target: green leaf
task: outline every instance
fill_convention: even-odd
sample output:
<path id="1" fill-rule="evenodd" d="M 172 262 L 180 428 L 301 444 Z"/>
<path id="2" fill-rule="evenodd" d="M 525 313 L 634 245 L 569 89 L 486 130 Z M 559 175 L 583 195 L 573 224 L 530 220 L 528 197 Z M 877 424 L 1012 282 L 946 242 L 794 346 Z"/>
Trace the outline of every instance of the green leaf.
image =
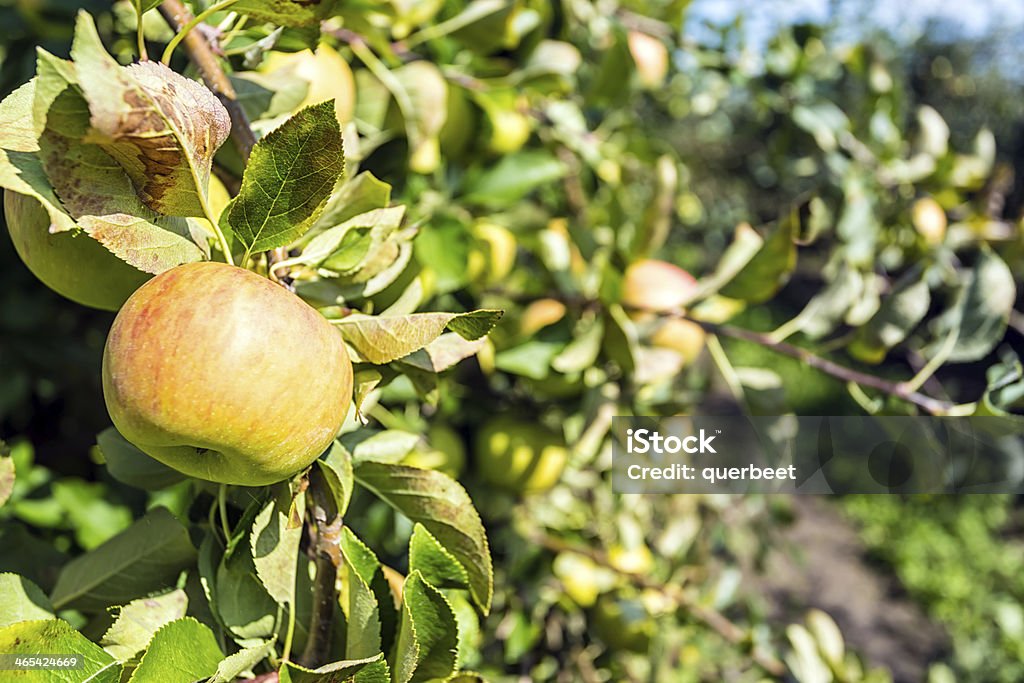
<path id="1" fill-rule="evenodd" d="M 763 245 L 738 274 L 720 290 L 723 295 L 753 303 L 760 303 L 768 300 L 785 284 L 796 265 L 797 257 L 796 239 L 799 233 L 799 212 L 795 206 L 787 216 L 780 219 L 778 226 L 773 229 L 764 241 Z"/>
<path id="2" fill-rule="evenodd" d="M 446 549 L 463 565 L 469 576 L 470 590 L 475 603 L 485 614 L 489 611 L 493 588 L 493 570 L 486 535 L 481 520 L 468 495 L 459 483 L 440 472 L 399 465 L 391 465 L 372 462 L 361 462 L 354 468 L 357 481 L 411 520 L 423 524 Z"/>
<path id="3" fill-rule="evenodd" d="M 604 335 L 604 325 L 601 318 L 596 316 L 591 318 L 584 318 L 577 325 L 573 335 L 573 340 L 556 356 L 551 359 L 550 364 L 553 369 L 565 374 L 580 372 L 594 365 L 600 353 L 601 341 Z"/>
<path id="4" fill-rule="evenodd" d="M 285 662 L 279 672 L 280 683 L 346 683 L 351 681 L 371 683 L 378 680 L 382 682 L 390 679 L 366 678 L 359 675 L 365 673 L 387 671 L 382 652 L 374 656 L 357 660 L 349 660 L 334 662 L 311 670 L 291 662 Z"/>
<path id="5" fill-rule="evenodd" d="M 345 656 L 351 659 L 361 659 L 380 651 L 382 646 L 381 611 L 381 602 L 370 584 L 380 585 L 383 578 L 379 563 L 373 554 L 354 534 L 349 528 L 345 527 L 342 534 L 341 546 L 345 569 L 344 581 L 347 587 L 347 607 L 345 611 L 347 628 Z M 384 599 L 390 601 L 390 595 L 383 595 Z"/>
<path id="6" fill-rule="evenodd" d="M 304 108 L 256 144 L 245 170 L 240 191 L 223 212 L 221 219 L 248 251 L 263 251 L 287 245 L 304 234 L 313 224 L 326 203 L 335 184 L 344 171 L 343 145 L 339 125 L 335 117 L 333 100 Z"/>
<path id="7" fill-rule="evenodd" d="M 441 589 L 469 587 L 469 578 L 465 569 L 452 554 L 445 549 L 422 524 L 417 523 L 410 539 L 409 548 L 409 564 L 410 572 L 418 571 L 424 580 L 431 585 Z"/>
<path id="8" fill-rule="evenodd" d="M 741 273 L 751 262 L 764 245 L 764 240 L 748 223 L 741 223 L 736 229 L 732 241 L 720 258 L 713 273 L 700 279 L 692 300 L 700 301 L 718 292 Z"/>
<path id="9" fill-rule="evenodd" d="M 409 169 L 417 173 L 432 173 L 440 162 L 439 134 L 447 118 L 448 85 L 438 66 L 429 61 L 421 60 L 405 64 L 391 71 L 389 79 L 383 82 L 391 90 L 400 108 L 404 119 L 410 154 Z"/>
<path id="10" fill-rule="evenodd" d="M 187 596 L 183 590 L 178 589 L 160 596 L 137 599 L 121 608 L 114 622 L 102 637 L 100 644 L 118 661 L 123 663 L 130 660 L 147 647 L 156 632 L 168 623 L 185 617 L 188 604 Z"/>
<path id="11" fill-rule="evenodd" d="M 125 530 L 102 545 L 68 563 L 61 572 L 50 598 L 57 609 L 73 608 L 89 612 L 99 611 L 110 605 L 122 604 L 151 592 L 174 584 L 180 571 L 195 562 L 196 552 L 189 539 L 188 532 L 166 508 L 156 507 Z"/>
<path id="12" fill-rule="evenodd" d="M 0 627 L 4 627 L 22 621 L 50 619 L 53 615 L 53 609 L 49 600 L 38 586 L 27 579 L 14 573 L 0 573 Z"/>
<path id="13" fill-rule="evenodd" d="M 201 248 L 184 235 L 162 227 L 142 218 L 124 214 L 114 214 L 102 217 L 83 216 L 78 219 L 79 225 L 90 235 L 120 259 L 144 272 L 158 274 L 182 264 L 204 260 L 206 255 Z"/>
<path id="14" fill-rule="evenodd" d="M 280 26 L 295 27 L 313 26 L 329 16 L 334 3 L 320 0 L 312 2 L 308 0 L 241 0 L 235 4 L 231 6 L 231 10 L 242 14 L 246 14 L 256 21 L 272 23 Z"/>
<path id="15" fill-rule="evenodd" d="M 141 21 L 142 15 L 161 4 L 161 0 L 132 0 L 132 4 L 136 11 L 139 20 Z"/>
<path id="16" fill-rule="evenodd" d="M 924 318 L 928 311 L 931 299 L 928 284 L 924 279 L 908 278 L 898 284 L 888 296 L 884 298 L 878 311 L 866 324 L 858 327 L 855 336 L 848 349 L 854 357 L 864 362 L 876 364 L 882 362 L 889 350 L 904 340 Z"/>
<path id="17" fill-rule="evenodd" d="M 305 493 L 301 492 L 293 498 L 288 492 L 287 488 L 282 486 L 280 494 L 266 504 L 254 521 L 250 541 L 253 561 L 258 577 L 269 594 L 278 604 L 294 606 L 297 559 L 302 536 Z"/>
<path id="18" fill-rule="evenodd" d="M 10 655 L 36 656 L 40 654 L 57 655 L 77 655 L 83 662 L 80 668 L 64 670 L 52 670 L 33 679 L 69 683 L 78 683 L 84 681 L 91 683 L 118 683 L 121 676 L 121 667 L 108 653 L 79 633 L 68 622 L 58 619 L 23 621 L 0 629 L 0 652 Z"/>
<path id="19" fill-rule="evenodd" d="M 495 207 L 511 205 L 528 195 L 533 190 L 561 179 L 567 172 L 566 166 L 549 152 L 541 150 L 528 150 L 503 157 L 497 164 L 487 170 L 468 186 L 465 201 L 476 204 Z"/>
<path id="20" fill-rule="evenodd" d="M 331 322 L 338 326 L 346 342 L 351 345 L 360 356 L 370 363 L 383 364 L 399 359 L 422 348 L 439 337 L 446 327 L 468 340 L 473 341 L 487 334 L 502 316 L 503 311 L 482 309 L 465 313 L 422 313 L 399 316 L 372 316 L 356 314 Z"/>
<path id="21" fill-rule="evenodd" d="M 354 482 L 352 456 L 346 448 L 336 441 L 331 446 L 326 455 L 319 459 L 316 463 L 322 472 L 332 493 L 339 515 L 343 516 L 347 510 L 352 493 Z"/>
<path id="22" fill-rule="evenodd" d="M 395 681 L 399 683 L 445 679 L 455 671 L 458 643 L 458 626 L 452 609 L 442 593 L 425 581 L 419 572 L 413 571 L 407 579 L 403 588 L 403 608 L 395 659 Z"/>
<path id="23" fill-rule="evenodd" d="M 243 533 L 222 557 L 216 571 L 216 578 L 212 586 L 213 606 L 220 620 L 238 643 L 247 646 L 253 646 L 274 635 L 278 605 L 263 586 L 256 574 L 247 533 Z"/>
<path id="24" fill-rule="evenodd" d="M 402 358 L 401 362 L 428 372 L 439 373 L 452 367 L 461 361 L 477 354 L 486 343 L 486 339 L 482 337 L 472 341 L 467 340 L 457 333 L 444 333 L 421 349 Z"/>
<path id="25" fill-rule="evenodd" d="M 87 140 L 99 144 L 128 174 L 140 198 L 151 209 L 165 215 L 204 216 L 213 155 L 228 137 L 231 124 L 226 110 L 213 93 L 200 83 L 183 77 L 159 62 L 145 61 L 123 68 L 106 52 L 91 17 L 83 11 L 78 14 L 71 52 L 82 89 L 89 106 L 92 128 Z"/>
<path id="26" fill-rule="evenodd" d="M 352 273 L 361 268 L 367 257 L 382 245 L 399 227 L 404 216 L 405 206 L 398 206 L 371 210 L 348 219 L 344 222 L 320 233 L 307 244 L 300 256 L 289 261 L 314 266 L 322 266 L 342 274 Z"/>
<path id="27" fill-rule="evenodd" d="M 950 362 L 969 362 L 979 360 L 988 354 L 1002 341 L 1016 298 L 1016 286 L 1013 275 L 1006 263 L 993 251 L 986 247 L 980 251 L 972 269 L 962 275 L 954 305 L 937 319 L 934 326 L 935 341 L 923 351 L 925 357 L 932 357 L 940 349 L 948 334 L 955 330 L 958 336 L 953 350 L 949 357 Z"/>
<path id="28" fill-rule="evenodd" d="M 97 443 L 106 463 L 107 469 L 114 478 L 128 485 L 148 490 L 161 489 L 184 480 L 184 475 L 147 455 L 125 439 L 113 426 L 97 435 Z"/>
<path id="29" fill-rule="evenodd" d="M 419 442 L 421 437 L 417 434 L 395 429 L 376 431 L 369 429 L 360 429 L 353 432 L 349 432 L 341 437 L 341 442 L 352 454 L 353 462 L 357 463 L 366 460 L 371 460 L 376 462 L 395 463 L 403 459 Z"/>
<path id="30" fill-rule="evenodd" d="M 339 225 L 358 215 L 380 208 L 388 207 L 391 199 L 391 185 L 378 179 L 370 171 L 363 171 L 340 186 L 331 196 L 314 226 L 314 230 L 320 230 Z"/>
<path id="31" fill-rule="evenodd" d="M 566 347 L 565 343 L 536 340 L 531 340 L 524 343 L 502 351 L 495 355 L 495 366 L 502 371 L 539 380 L 549 376 L 552 362 Z"/>
<path id="32" fill-rule="evenodd" d="M 241 676 L 244 672 L 251 672 L 253 668 L 274 652 L 272 642 L 242 649 L 225 658 L 219 663 L 215 674 L 208 683 L 231 683 Z"/>
<path id="33" fill-rule="evenodd" d="M 45 172 L 43 165 L 38 155 L 39 150 L 38 133 L 34 128 L 33 107 L 38 77 L 20 87 L 0 102 L 0 185 L 8 190 L 37 198 L 48 213 L 53 227 L 56 231 L 67 231 L 75 228 L 74 220 L 65 210 Z"/>
<path id="34" fill-rule="evenodd" d="M 153 637 L 137 668 L 132 673 L 129 683 L 191 683 L 213 676 L 224 656 L 211 630 L 193 618 L 186 617 L 171 622 L 160 628 Z"/>

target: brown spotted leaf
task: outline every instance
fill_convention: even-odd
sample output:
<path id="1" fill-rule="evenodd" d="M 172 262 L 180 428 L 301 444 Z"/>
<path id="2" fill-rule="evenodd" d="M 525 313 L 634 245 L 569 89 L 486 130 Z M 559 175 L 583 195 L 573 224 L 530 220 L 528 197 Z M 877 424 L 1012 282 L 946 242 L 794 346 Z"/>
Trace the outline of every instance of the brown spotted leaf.
<path id="1" fill-rule="evenodd" d="M 203 216 L 213 155 L 230 133 L 230 121 L 227 112 L 214 95 L 200 83 L 186 78 L 157 62 L 143 62 L 127 67 L 120 66 L 105 50 L 90 15 L 79 12 L 71 53 L 76 66 L 81 87 L 89 106 L 92 129 L 89 139 L 99 144 L 128 174 L 141 200 L 151 209 L 165 215 Z"/>
<path id="2" fill-rule="evenodd" d="M 86 216 L 79 219 L 79 224 L 91 236 L 122 260 L 147 273 L 158 274 L 182 264 L 204 260 L 204 252 L 186 236 L 158 226 L 141 218 L 124 214 L 111 214 L 101 217 Z"/>

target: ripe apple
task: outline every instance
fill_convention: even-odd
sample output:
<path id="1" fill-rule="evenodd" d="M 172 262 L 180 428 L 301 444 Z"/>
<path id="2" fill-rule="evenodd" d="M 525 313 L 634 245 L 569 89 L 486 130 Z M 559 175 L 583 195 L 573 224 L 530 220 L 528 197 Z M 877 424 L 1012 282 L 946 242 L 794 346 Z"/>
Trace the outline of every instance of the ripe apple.
<path id="1" fill-rule="evenodd" d="M 501 416 L 488 421 L 478 433 L 476 439 L 476 456 L 482 478 L 495 486 L 517 493 L 533 493 L 546 491 L 557 483 L 568 459 L 569 453 L 562 439 L 557 435 L 539 424 L 507 416 Z"/>
<path id="2" fill-rule="evenodd" d="M 190 476 L 221 483 L 256 486 L 277 482 L 309 465 L 330 445 L 346 416 L 351 400 L 353 372 L 341 336 L 322 316 L 296 296 L 267 279 L 243 269 L 221 263 L 203 262 L 178 266 L 154 278 L 128 299 L 112 325 L 104 350 L 102 376 L 105 401 L 113 423 L 125 438 L 155 459 Z"/>
<path id="3" fill-rule="evenodd" d="M 688 302 L 696 289 L 697 285 L 695 278 L 682 268 L 668 262 L 650 259 L 634 262 L 625 270 L 622 288 L 622 302 L 626 307 L 655 312 L 666 312 L 677 308 Z"/>
<path id="4" fill-rule="evenodd" d="M 151 277 L 122 261 L 84 232 L 74 231 L 51 233 L 49 229 L 51 222 L 45 209 L 35 198 L 6 190 L 4 194 L 4 208 L 6 221 L 12 242 L 20 258 L 35 276 L 52 290 L 77 303 L 94 308 L 116 311 L 135 290 Z"/>

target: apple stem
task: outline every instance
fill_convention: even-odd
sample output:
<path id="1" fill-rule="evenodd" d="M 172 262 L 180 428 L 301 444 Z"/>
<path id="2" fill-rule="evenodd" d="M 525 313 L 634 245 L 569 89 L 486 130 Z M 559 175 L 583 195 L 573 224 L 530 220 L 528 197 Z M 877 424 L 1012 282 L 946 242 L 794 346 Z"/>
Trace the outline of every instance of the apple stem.
<path id="1" fill-rule="evenodd" d="M 218 492 L 218 508 L 221 527 L 225 537 L 225 543 L 229 543 L 231 538 L 231 530 L 228 523 L 227 508 L 226 502 L 227 496 L 227 484 L 220 484 Z"/>

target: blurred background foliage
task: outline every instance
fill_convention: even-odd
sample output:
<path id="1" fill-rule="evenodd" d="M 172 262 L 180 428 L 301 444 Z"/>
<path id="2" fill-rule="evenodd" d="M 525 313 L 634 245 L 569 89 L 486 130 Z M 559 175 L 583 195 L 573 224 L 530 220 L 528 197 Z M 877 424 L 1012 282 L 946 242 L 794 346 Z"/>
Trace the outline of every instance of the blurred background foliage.
<path id="1" fill-rule="evenodd" d="M 505 308 L 507 316 L 478 356 L 433 382 L 396 381 L 369 392 L 363 410 L 374 426 L 421 435 L 407 443 L 406 462 L 447 470 L 466 484 L 486 519 L 497 569 L 495 607 L 488 622 L 466 631 L 478 646 L 466 665 L 496 680 L 750 680 L 791 677 L 801 681 L 1018 681 L 1024 676 L 1020 514 L 1015 496 L 853 498 L 831 502 L 820 520 L 803 505 L 772 497 L 615 497 L 607 484 L 609 420 L 616 414 L 909 412 L 908 405 L 854 388 L 758 345 L 705 336 L 623 308 L 623 272 L 652 255 L 699 275 L 713 274 L 754 243 L 758 257 L 740 277 L 726 278 L 693 310 L 706 320 L 764 331 L 879 376 L 905 380 L 939 358 L 923 389 L 956 405 L 979 401 L 995 413 L 1020 408 L 1022 322 L 1017 299 L 1022 265 L 1021 208 L 1024 203 L 1024 146 L 1019 75 L 1006 65 L 1022 54 L 1009 21 L 972 33 L 947 19 L 921 20 L 917 33 L 879 22 L 869 2 L 830 2 L 802 15 L 770 2 L 756 10 L 679 0 L 340 2 L 324 32 L 280 29 L 225 12 L 210 17 L 210 32 L 236 70 L 233 80 L 257 132 L 266 132 L 303 104 L 334 97 L 345 131 L 350 178 L 363 170 L 388 183 L 420 231 L 398 279 L 354 302 L 379 311 L 413 292 L 438 310 Z M 0 510 L 4 552 L 0 569 L 22 572 L 48 590 L 62 558 L 96 546 L 156 502 L 177 508 L 175 488 L 145 494 L 111 480 L 92 446 L 109 422 L 100 400 L 99 357 L 112 315 L 75 307 L 35 282 L 8 246 L 0 249 L 0 434 L 12 444 L 19 475 L 12 502 Z M 886 587 L 885 599 L 861 607 L 804 599 L 782 610 L 797 592 L 767 575 L 775 554 L 806 555 L 785 579 L 800 585 L 808 568 L 844 575 L 807 547 L 790 548 L 792 526 L 799 520 L 855 528 L 858 579 Z M 0 0 L 0 94 L 31 76 L 36 44 L 66 55 L 76 4 L 55 0 Z M 355 500 L 348 521 L 388 561 L 400 563 L 411 529 L 408 522 L 368 500 Z M 133 58 L 135 20 L 129 3 L 89 2 L 110 47 L 126 61 Z M 217 156 L 217 174 L 231 191 L 239 160 L 227 149 Z M 299 293 L 322 305 L 354 303 L 300 283 Z M 145 34 L 155 47 L 172 34 L 153 12 Z M 887 611 L 910 615 L 896 632 L 882 629 Z M 932 638 L 921 651 L 909 646 L 916 630 Z M 867 628 L 849 615 L 867 609 Z"/>

